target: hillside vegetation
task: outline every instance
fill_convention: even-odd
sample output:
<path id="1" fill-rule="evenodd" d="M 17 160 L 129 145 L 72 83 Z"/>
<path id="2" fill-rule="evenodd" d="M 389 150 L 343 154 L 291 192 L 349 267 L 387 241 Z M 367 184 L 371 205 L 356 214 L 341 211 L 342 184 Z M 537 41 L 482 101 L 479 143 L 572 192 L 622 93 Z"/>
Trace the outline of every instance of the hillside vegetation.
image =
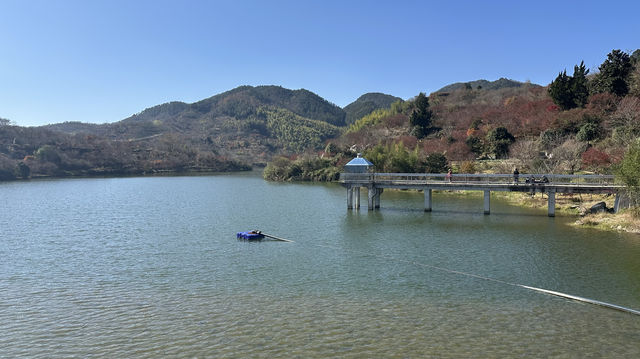
<path id="1" fill-rule="evenodd" d="M 7 180 L 48 176 L 58 177 L 73 176 L 111 176 L 202 171 L 234 171 L 250 169 L 247 165 L 210 152 L 203 151 L 181 144 L 179 139 L 169 134 L 156 137 L 152 139 L 135 141 L 117 141 L 109 140 L 92 135 L 79 134 L 71 135 L 38 128 L 27 128 L 15 126 L 0 126 L 0 180 Z"/>
<path id="2" fill-rule="evenodd" d="M 482 81 L 451 85 L 429 95 L 421 94 L 408 101 L 397 101 L 387 108 L 377 110 L 355 121 L 341 137 L 331 140 L 319 156 L 325 160 L 317 165 L 329 163 L 338 169 L 354 156 L 356 152 L 361 152 L 375 164 L 377 171 L 423 172 L 444 155 L 446 165 L 456 172 L 470 172 L 487 171 L 510 173 L 516 166 L 524 173 L 574 173 L 578 172 L 613 173 L 619 168 L 636 168 L 622 165 L 640 135 L 640 51 L 629 54 L 614 49 L 599 67 L 598 73 L 589 75 L 583 63 L 575 65 L 573 76 L 562 70 L 555 79 L 550 74 L 550 85 L 546 87 L 503 79 L 490 83 Z M 301 166 L 293 158 L 288 164 L 280 159 L 278 166 Z M 269 173 L 286 173 L 286 170 L 271 168 Z M 319 168 L 307 168 L 308 173 L 317 172 Z M 309 177 L 301 173 L 297 178 Z"/>
<path id="3" fill-rule="evenodd" d="M 14 127 L 8 119 L 0 122 L 0 179 L 8 179 L 51 176 L 120 175 L 193 171 L 222 171 L 250 169 L 252 165 L 263 165 L 276 153 L 290 154 L 323 148 L 325 140 L 339 136 L 345 123 L 345 111 L 308 90 L 291 90 L 275 86 L 243 86 L 194 103 L 171 102 L 152 107 L 121 121 L 101 125 L 76 122 L 68 122 L 35 128 Z"/>
<path id="4" fill-rule="evenodd" d="M 391 104 L 398 101 L 402 101 L 402 99 L 394 96 L 380 93 L 368 93 L 361 96 L 354 102 L 344 107 L 344 110 L 346 114 L 346 124 L 348 125 L 352 124 L 361 118 L 377 110 L 382 109 L 389 108 Z"/>
<path id="5" fill-rule="evenodd" d="M 127 140 L 156 135 L 160 133 L 177 133 L 196 142 L 215 142 L 219 148 L 236 147 L 231 142 L 238 141 L 245 137 L 250 137 L 252 133 L 262 134 L 252 121 L 256 120 L 260 108 L 264 106 L 286 110 L 300 117 L 327 123 L 336 126 L 345 126 L 345 111 L 307 90 L 290 90 L 275 86 L 242 86 L 237 88 L 191 104 L 180 102 L 170 102 L 146 109 L 137 114 L 118 122 L 100 125 L 76 123 L 66 123 L 43 126 L 47 129 L 69 133 L 84 133 L 102 136 L 114 140 Z M 232 151 L 228 155 L 232 157 L 236 153 Z"/>
<path id="6" fill-rule="evenodd" d="M 481 90 L 479 89 L 490 90 L 497 90 L 505 88 L 520 87 L 527 85 L 532 86 L 528 83 L 524 83 L 504 78 L 501 78 L 495 81 L 479 80 L 467 82 L 459 82 L 448 85 L 434 92 L 443 93 L 450 92 L 461 89 L 465 89 L 469 90 L 474 89 Z"/>

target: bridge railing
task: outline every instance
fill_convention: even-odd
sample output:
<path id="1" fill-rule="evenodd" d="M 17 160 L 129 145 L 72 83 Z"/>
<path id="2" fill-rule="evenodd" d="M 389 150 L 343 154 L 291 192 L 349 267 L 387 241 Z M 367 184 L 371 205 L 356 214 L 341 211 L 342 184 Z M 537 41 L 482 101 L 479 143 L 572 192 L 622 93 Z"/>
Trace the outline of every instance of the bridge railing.
<path id="1" fill-rule="evenodd" d="M 513 174 L 452 174 L 450 178 L 446 174 L 438 173 L 340 173 L 340 182 L 355 184 L 365 184 L 370 182 L 392 184 L 415 184 L 457 183 L 478 184 L 507 184 L 515 182 Z M 614 185 L 615 177 L 611 175 L 574 175 L 552 174 L 535 174 L 521 173 L 518 178 L 518 184 L 532 183 L 539 184 L 545 183 L 555 185 L 597 185 L 601 186 L 606 185 Z"/>

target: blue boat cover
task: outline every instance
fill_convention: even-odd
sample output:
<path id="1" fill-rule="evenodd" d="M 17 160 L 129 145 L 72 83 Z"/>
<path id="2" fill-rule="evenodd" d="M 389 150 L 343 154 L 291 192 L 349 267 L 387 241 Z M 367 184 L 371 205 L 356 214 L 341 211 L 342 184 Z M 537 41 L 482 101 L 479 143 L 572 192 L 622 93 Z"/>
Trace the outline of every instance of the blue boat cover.
<path id="1" fill-rule="evenodd" d="M 247 231 L 243 232 L 237 232 L 237 239 L 254 240 L 256 240 L 264 238 L 264 235 L 258 231 Z"/>

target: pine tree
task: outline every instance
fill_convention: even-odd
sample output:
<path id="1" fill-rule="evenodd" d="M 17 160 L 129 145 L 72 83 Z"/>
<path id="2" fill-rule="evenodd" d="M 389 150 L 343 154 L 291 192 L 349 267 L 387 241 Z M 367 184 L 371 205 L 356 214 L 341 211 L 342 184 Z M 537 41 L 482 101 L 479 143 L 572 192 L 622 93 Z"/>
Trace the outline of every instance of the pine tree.
<path id="1" fill-rule="evenodd" d="M 589 72 L 589 70 L 585 68 L 584 61 L 581 61 L 580 66 L 574 66 L 574 72 L 572 77 L 571 86 L 571 90 L 573 98 L 574 105 L 577 107 L 584 107 L 588 100 L 589 92 L 587 75 Z"/>
<path id="2" fill-rule="evenodd" d="M 584 107 L 588 100 L 589 92 L 587 75 L 589 71 L 585 66 L 582 60 L 581 64 L 574 66 L 574 71 L 573 76 L 568 76 L 565 71 L 561 72 L 558 76 L 549 86 L 548 92 L 553 101 L 563 110 L 567 110 L 578 107 Z"/>
<path id="3" fill-rule="evenodd" d="M 566 70 L 562 71 L 564 72 L 559 73 L 558 77 L 550 83 L 548 91 L 550 96 L 556 105 L 557 105 L 563 110 L 567 110 L 575 107 L 575 104 L 571 88 L 572 88 L 572 78 L 566 74 Z"/>
<path id="4" fill-rule="evenodd" d="M 414 102 L 415 106 L 414 110 L 411 114 L 409 119 L 410 125 L 414 128 L 412 132 L 416 134 L 416 137 L 420 138 L 425 136 L 432 132 L 434 129 L 432 125 L 432 112 L 429 108 L 429 104 L 427 96 L 423 93 L 420 93 L 416 98 Z"/>
<path id="5" fill-rule="evenodd" d="M 629 92 L 628 77 L 633 68 L 630 57 L 628 54 L 620 50 L 614 50 L 608 54 L 607 58 L 599 67 L 599 72 L 595 77 L 592 86 L 592 92 L 597 93 L 608 92 L 620 96 L 624 96 Z"/>

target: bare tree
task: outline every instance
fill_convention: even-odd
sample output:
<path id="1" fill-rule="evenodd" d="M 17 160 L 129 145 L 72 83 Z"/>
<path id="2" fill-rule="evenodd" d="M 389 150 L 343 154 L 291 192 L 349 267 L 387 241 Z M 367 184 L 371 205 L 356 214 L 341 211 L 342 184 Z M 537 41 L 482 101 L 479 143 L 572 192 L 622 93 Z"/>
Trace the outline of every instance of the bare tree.
<path id="1" fill-rule="evenodd" d="M 564 134 L 562 130 L 558 129 L 547 129 L 540 133 L 540 142 L 542 149 L 549 152 L 553 149 L 561 145 L 565 141 L 567 136 Z"/>
<path id="2" fill-rule="evenodd" d="M 640 136 L 640 99 L 633 96 L 627 96 L 621 100 L 615 113 L 611 117 L 611 121 L 614 128 L 613 138 L 618 143 L 626 147 L 634 141 Z"/>
<path id="3" fill-rule="evenodd" d="M 582 161 L 581 156 L 586 149 L 587 145 L 585 143 L 578 141 L 571 137 L 559 146 L 552 150 L 551 154 L 541 163 L 543 169 L 548 173 L 565 173 L 567 172 L 571 174 L 579 169 Z"/>
<path id="4" fill-rule="evenodd" d="M 510 157 L 515 160 L 519 163 L 519 167 L 528 169 L 530 171 L 536 171 L 541 158 L 540 153 L 540 145 L 539 141 L 533 140 L 519 140 L 514 143 L 510 148 Z"/>

